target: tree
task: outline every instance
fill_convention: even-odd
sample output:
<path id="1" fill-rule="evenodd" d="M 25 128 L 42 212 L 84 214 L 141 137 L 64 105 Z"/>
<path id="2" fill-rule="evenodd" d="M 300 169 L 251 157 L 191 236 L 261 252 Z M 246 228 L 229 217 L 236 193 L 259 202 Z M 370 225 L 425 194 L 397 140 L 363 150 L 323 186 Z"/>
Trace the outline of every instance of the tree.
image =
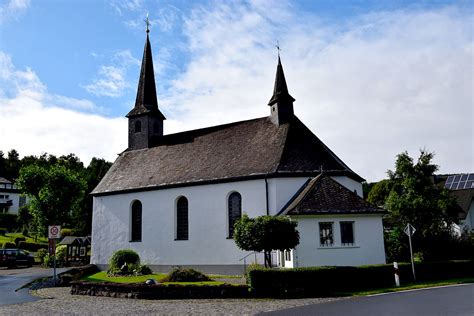
<path id="1" fill-rule="evenodd" d="M 233 237 L 236 244 L 240 249 L 247 251 L 254 251 L 259 252 L 264 251 L 265 257 L 265 267 L 271 267 L 271 250 L 277 250 L 283 251 L 295 248 L 299 243 L 299 233 L 296 229 L 297 223 L 291 221 L 288 217 L 274 216 L 261 216 L 254 218 L 250 218 L 245 214 L 234 224 L 234 233 Z"/>
<path id="2" fill-rule="evenodd" d="M 31 165 L 22 168 L 17 183 L 22 193 L 30 196 L 29 209 L 33 219 L 33 224 L 38 232 L 45 235 L 47 230 L 47 226 L 53 224 L 70 224 L 71 214 L 79 207 L 84 195 L 86 184 L 79 173 L 60 165 L 55 165 L 48 167 L 44 167 L 36 165 Z"/>
<path id="3" fill-rule="evenodd" d="M 416 164 L 406 151 L 396 156 L 395 171 L 388 171 L 389 180 L 380 185 L 374 193 L 370 192 L 369 197 L 373 202 L 382 201 L 386 196 L 384 205 L 389 212 L 386 222 L 389 230 L 385 237 L 389 256 L 395 256 L 389 259 L 406 258 L 407 252 L 405 246 L 407 237 L 403 234 L 403 229 L 407 223 L 411 223 L 417 230 L 413 238 L 414 244 L 425 259 L 443 259 L 446 246 L 452 238 L 452 225 L 457 222 L 457 216 L 459 208 L 454 198 L 450 197 L 448 191 L 433 184 L 434 173 L 438 170 L 438 166 L 432 163 L 433 153 L 422 150 Z"/>
<path id="4" fill-rule="evenodd" d="M 73 214 L 74 223 L 75 223 L 74 227 L 77 233 L 79 233 L 83 235 L 87 235 L 91 234 L 92 218 L 93 198 L 90 194 L 86 194 L 80 208 L 77 209 Z M 113 164 L 102 159 L 97 158 L 93 157 L 88 167 L 81 172 L 86 182 L 86 192 L 89 193 L 95 188 L 111 166 Z"/>

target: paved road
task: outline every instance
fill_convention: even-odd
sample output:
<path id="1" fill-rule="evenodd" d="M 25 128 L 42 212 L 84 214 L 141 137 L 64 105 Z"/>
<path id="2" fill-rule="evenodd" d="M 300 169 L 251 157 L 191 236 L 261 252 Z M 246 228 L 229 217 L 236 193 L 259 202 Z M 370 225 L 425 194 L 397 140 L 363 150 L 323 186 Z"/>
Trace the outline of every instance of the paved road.
<path id="1" fill-rule="evenodd" d="M 407 316 L 414 315 L 418 316 L 423 315 L 454 315 L 458 316 L 465 315 L 474 315 L 474 284 L 463 284 L 465 285 L 452 286 L 387 294 L 365 297 L 361 297 L 326 303 L 313 305 L 309 305 L 266 313 L 270 315 L 349 315 L 353 316 L 384 315 L 400 315 Z"/>
<path id="2" fill-rule="evenodd" d="M 49 269 L 34 267 L 35 268 L 13 269 L 0 268 L 0 306 L 4 305 L 35 301 L 39 298 L 30 295 L 27 288 L 15 292 L 15 290 L 32 281 L 38 278 L 53 276 L 52 269 Z M 57 273 L 63 272 L 68 269 L 57 269 Z"/>

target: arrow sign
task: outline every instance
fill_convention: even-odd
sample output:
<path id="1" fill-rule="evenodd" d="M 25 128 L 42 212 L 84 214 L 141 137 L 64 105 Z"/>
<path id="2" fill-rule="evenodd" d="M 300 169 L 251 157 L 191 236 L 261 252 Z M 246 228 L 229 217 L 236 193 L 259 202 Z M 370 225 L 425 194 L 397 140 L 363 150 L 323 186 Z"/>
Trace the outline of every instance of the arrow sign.
<path id="1" fill-rule="evenodd" d="M 404 229 L 405 234 L 411 237 L 416 231 L 416 230 L 409 222 L 406 227 Z"/>

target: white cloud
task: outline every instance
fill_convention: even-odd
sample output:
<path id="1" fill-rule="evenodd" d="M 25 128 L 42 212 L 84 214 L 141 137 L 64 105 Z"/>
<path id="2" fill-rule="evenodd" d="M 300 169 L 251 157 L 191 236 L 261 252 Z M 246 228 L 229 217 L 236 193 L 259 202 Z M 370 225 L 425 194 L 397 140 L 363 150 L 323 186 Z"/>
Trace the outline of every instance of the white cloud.
<path id="1" fill-rule="evenodd" d="M 120 15 L 124 14 L 124 10 L 126 14 L 130 11 L 136 11 L 143 10 L 143 1 L 141 0 L 112 0 L 110 3 L 117 13 Z"/>
<path id="2" fill-rule="evenodd" d="M 93 114 L 87 114 L 76 110 L 97 110 L 96 106 L 89 100 L 81 100 L 63 96 L 49 94 L 45 86 L 31 69 L 19 70 L 15 68 L 9 56 L 0 51 L 0 136 L 0 149 L 6 151 L 10 149 L 17 149 L 21 155 L 38 155 L 44 152 L 57 155 L 76 153 L 86 165 L 92 157 L 102 157 L 111 161 L 115 160 L 116 154 L 126 148 L 127 127 L 125 118 L 108 118 Z"/>
<path id="3" fill-rule="evenodd" d="M 97 96 L 116 97 L 123 96 L 126 91 L 132 87 L 127 78 L 127 71 L 132 67 L 140 67 L 140 59 L 134 58 L 130 50 L 122 50 L 117 52 L 112 56 L 111 60 L 113 64 L 111 65 L 101 65 L 98 70 L 98 73 L 91 83 L 86 85 L 82 85 L 83 88 L 90 93 Z M 95 52 L 92 56 L 95 58 L 100 57 Z"/>
<path id="4" fill-rule="evenodd" d="M 405 150 L 416 156 L 420 147 L 437 152 L 435 162 L 441 166 L 441 172 L 466 172 L 474 170 L 473 125 L 473 49 L 471 25 L 472 16 L 454 8 L 431 10 L 376 12 L 353 19 L 342 27 L 320 23 L 317 16 L 292 11 L 291 7 L 257 2 L 245 6 L 233 4 L 221 4 L 208 8 L 201 7 L 194 10 L 186 20 L 185 32 L 189 40 L 189 48 L 192 59 L 185 72 L 178 77 L 160 103 L 175 121 L 167 122 L 166 131 L 184 126 L 188 129 L 268 115 L 267 102 L 271 95 L 276 63 L 276 50 L 272 49 L 276 39 L 281 42 L 283 63 L 290 92 L 296 98 L 295 113 L 342 159 L 357 172 L 370 181 L 383 178 L 387 169 L 393 169 L 395 155 Z"/>
<path id="5" fill-rule="evenodd" d="M 0 5 L 0 25 L 8 20 L 14 19 L 16 20 L 21 14 L 27 10 L 30 5 L 30 0 L 9 0 Z"/>

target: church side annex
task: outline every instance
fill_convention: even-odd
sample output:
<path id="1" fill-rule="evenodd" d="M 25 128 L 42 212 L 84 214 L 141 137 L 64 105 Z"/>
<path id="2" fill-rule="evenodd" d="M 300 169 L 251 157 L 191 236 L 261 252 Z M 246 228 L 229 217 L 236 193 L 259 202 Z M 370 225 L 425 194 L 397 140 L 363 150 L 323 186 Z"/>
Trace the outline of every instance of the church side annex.
<path id="1" fill-rule="evenodd" d="M 273 261 L 280 267 L 295 267 L 329 265 L 350 266 L 385 263 L 382 218 L 384 212 L 366 203 L 362 198 L 362 178 L 353 171 L 310 131 L 294 114 L 293 104 L 295 100 L 289 93 L 281 61 L 279 55 L 273 94 L 268 104 L 270 116 L 173 134 L 164 134 L 164 117 L 158 106 L 149 33 L 148 28 L 146 38 L 135 106 L 128 114 L 128 148 L 120 154 L 108 172 L 92 193 L 94 201 L 92 232 L 92 263 L 104 268 L 114 251 L 121 249 L 133 249 L 139 254 L 142 261 L 156 271 L 166 271 L 175 266 L 190 266 L 209 273 L 240 273 L 244 270 L 242 258 L 250 254 L 237 248 L 232 238 L 234 222 L 245 213 L 251 218 L 262 215 L 289 216 L 298 223 L 300 242 L 296 249 L 283 253 L 276 253 Z M 246 260 L 263 263 L 263 255 L 252 255 Z"/>

